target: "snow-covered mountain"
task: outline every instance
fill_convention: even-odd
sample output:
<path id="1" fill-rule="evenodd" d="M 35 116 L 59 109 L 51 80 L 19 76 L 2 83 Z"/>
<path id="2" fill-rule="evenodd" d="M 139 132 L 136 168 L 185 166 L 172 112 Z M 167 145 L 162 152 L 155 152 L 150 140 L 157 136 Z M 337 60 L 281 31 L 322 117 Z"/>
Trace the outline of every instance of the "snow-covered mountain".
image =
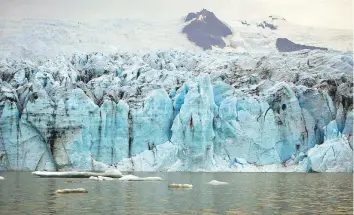
<path id="1" fill-rule="evenodd" d="M 278 38 L 276 42 L 276 46 L 279 52 L 290 52 L 304 50 L 316 50 L 314 49 L 323 50 L 329 50 L 326 48 L 312 46 L 308 46 L 299 44 L 297 44 L 291 41 L 286 38 Z"/>
<path id="2" fill-rule="evenodd" d="M 190 42 L 182 30 L 186 26 L 185 19 L 188 14 L 200 11 L 204 8 L 214 13 L 216 17 L 230 28 L 233 34 L 223 39 L 225 43 L 224 51 L 259 53 L 267 54 L 277 51 L 276 42 L 277 38 L 286 38 L 297 44 L 327 48 L 331 50 L 351 51 L 353 46 L 352 17 L 351 1 L 345 0 L 331 1 L 314 0 L 310 2 L 302 0 L 296 1 L 289 1 L 285 4 L 282 0 L 265 1 L 253 0 L 246 1 L 240 0 L 222 0 L 218 1 L 210 0 L 204 0 L 169 2 L 162 0 L 152 0 L 148 2 L 141 0 L 134 0 L 127 2 L 108 0 L 103 3 L 97 0 L 55 1 L 33 0 L 30 5 L 19 1 L 10 1 L 2 0 L 0 8 L 0 57 L 7 57 L 19 59 L 53 58 L 59 55 L 71 55 L 78 52 L 101 52 L 106 53 L 169 50 L 201 52 L 201 48 Z M 276 26 L 276 30 L 265 27 L 265 23 Z M 243 21 L 250 25 L 242 24 Z M 213 49 L 218 49 L 216 45 Z"/>
<path id="3" fill-rule="evenodd" d="M 63 3 L 34 0 L 41 3 L 34 7 L 4 0 L 0 16 L 0 170 L 102 170 L 113 164 L 122 170 L 155 171 L 333 171 L 353 172 L 353 60 L 352 51 L 352 31 L 345 29 L 337 29 L 332 25 L 325 28 L 321 25 L 302 25 L 293 13 L 274 15 L 277 10 L 251 12 L 248 3 L 237 1 L 240 8 L 236 13 L 230 8 L 222 10 L 215 5 L 215 11 L 210 8 L 214 1 L 208 1 L 207 5 L 191 3 L 184 7 L 166 11 L 167 6 L 160 0 L 145 2 L 140 1 L 141 8 L 133 9 L 126 3 L 110 3 L 111 8 L 117 4 L 115 15 L 109 16 L 110 10 L 95 17 L 100 9 L 94 1 L 75 1 L 70 9 L 61 8 Z M 160 9 L 161 13 L 149 11 L 149 7 Z M 127 13 L 127 7 L 141 13 Z M 67 16 L 60 14 L 67 10 Z M 263 6 L 264 1 L 256 1 Z M 71 12 L 80 11 L 79 15 Z"/>
<path id="4" fill-rule="evenodd" d="M 185 20 L 188 24 L 183 28 L 182 32 L 186 34 L 189 40 L 205 50 L 211 49 L 215 46 L 219 48 L 224 48 L 226 43 L 222 40 L 227 36 L 232 35 L 231 29 L 227 26 L 215 16 L 215 14 L 205 9 L 204 9 L 199 12 L 195 13 L 190 13 L 187 15 Z"/>

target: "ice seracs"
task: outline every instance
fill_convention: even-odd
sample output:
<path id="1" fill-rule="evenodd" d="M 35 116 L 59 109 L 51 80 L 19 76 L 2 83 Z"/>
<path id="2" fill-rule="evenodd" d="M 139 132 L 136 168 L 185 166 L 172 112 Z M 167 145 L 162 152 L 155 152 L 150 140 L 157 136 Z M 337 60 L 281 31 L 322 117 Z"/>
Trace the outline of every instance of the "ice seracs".
<path id="1" fill-rule="evenodd" d="M 321 145 L 317 145 L 313 148 L 310 149 L 308 153 L 308 157 L 312 171 L 319 172 L 353 172 L 353 150 L 350 148 L 349 143 L 345 138 L 339 138 L 341 137 L 335 139 L 327 140 Z"/>
<path id="2" fill-rule="evenodd" d="M 325 139 L 324 143 L 320 145 L 316 145 L 308 151 L 308 155 L 300 164 L 304 171 L 325 172 L 353 172 L 353 150 L 350 146 L 350 144 L 345 136 L 341 134 L 337 126 L 336 121 L 331 121 L 328 125 L 324 127 L 325 135 L 324 137 Z"/>
<path id="3" fill-rule="evenodd" d="M 216 106 L 214 102 L 214 98 L 213 89 L 211 84 L 209 75 L 201 75 L 197 77 L 197 83 L 188 86 L 189 89 L 187 94 L 184 99 L 184 102 L 178 114 L 175 118 L 171 129 L 172 133 L 171 141 L 179 146 L 179 158 L 185 161 L 185 165 L 186 169 L 197 168 L 205 168 L 205 166 L 212 162 L 213 140 L 215 134 L 213 128 L 213 120 L 216 109 Z"/>
<path id="4" fill-rule="evenodd" d="M 73 171 L 88 172 L 85 177 L 95 176 L 120 177 L 120 172 L 109 173 L 110 169 L 116 167 L 124 171 L 293 171 L 303 163 L 306 171 L 351 170 L 352 163 L 341 157 L 352 150 L 353 93 L 352 56 L 348 53 L 319 50 L 303 50 L 289 53 L 255 54 L 242 54 L 211 51 L 198 53 L 170 51 L 107 54 L 99 53 L 80 54 L 41 61 L 19 61 L 6 59 L 0 61 L 0 170 L 18 170 L 45 171 L 42 176 L 58 175 Z M 345 163 L 345 168 L 333 165 L 322 152 L 326 142 L 337 140 L 340 133 L 340 142 L 349 142 L 334 150 L 336 161 Z"/>

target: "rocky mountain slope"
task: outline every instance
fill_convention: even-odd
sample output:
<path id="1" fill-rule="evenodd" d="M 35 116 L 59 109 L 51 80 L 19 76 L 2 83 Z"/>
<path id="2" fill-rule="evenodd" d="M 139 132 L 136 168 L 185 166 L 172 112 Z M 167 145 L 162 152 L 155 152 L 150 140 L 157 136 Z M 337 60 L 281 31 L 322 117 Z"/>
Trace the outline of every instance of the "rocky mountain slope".
<path id="1" fill-rule="evenodd" d="M 232 34 L 231 30 L 221 21 L 215 16 L 215 14 L 205 9 L 204 9 L 199 12 L 195 13 L 190 13 L 186 16 L 185 21 L 187 24 L 181 31 L 186 34 L 188 39 L 195 44 L 200 47 L 204 50 L 209 50 L 214 47 L 224 48 L 225 46 L 224 38 Z"/>

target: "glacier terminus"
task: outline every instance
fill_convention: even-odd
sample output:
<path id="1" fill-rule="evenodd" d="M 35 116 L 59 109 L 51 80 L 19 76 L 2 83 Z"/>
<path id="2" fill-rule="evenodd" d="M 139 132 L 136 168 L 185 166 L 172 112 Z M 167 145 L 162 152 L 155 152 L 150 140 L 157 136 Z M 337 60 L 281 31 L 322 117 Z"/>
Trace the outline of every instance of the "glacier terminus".
<path id="1" fill-rule="evenodd" d="M 212 50 L 203 52 L 161 51 L 105 54 L 97 52 L 61 56 L 44 60 L 17 60 L 3 59 L 0 64 L 0 170 L 74 170 L 97 171 L 106 169 L 110 166 L 116 166 L 121 170 L 150 171 L 254 171 L 353 172 L 353 59 L 350 53 L 319 50 L 304 50 L 288 53 L 272 53 L 267 55 L 242 53 L 230 53 Z"/>

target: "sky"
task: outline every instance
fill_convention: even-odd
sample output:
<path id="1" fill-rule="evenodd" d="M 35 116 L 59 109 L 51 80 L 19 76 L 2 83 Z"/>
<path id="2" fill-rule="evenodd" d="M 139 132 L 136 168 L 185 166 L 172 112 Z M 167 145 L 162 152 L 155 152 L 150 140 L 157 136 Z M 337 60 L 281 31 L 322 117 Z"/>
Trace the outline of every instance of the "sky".
<path id="1" fill-rule="evenodd" d="M 204 8 L 214 12 L 222 21 L 229 22 L 240 20 L 256 20 L 263 19 L 270 15 L 280 16 L 286 18 L 288 22 L 300 25 L 325 28 L 353 30 L 353 0 L 0 0 L 0 19 L 20 19 L 24 18 L 65 20 L 87 22 L 96 21 L 106 19 L 137 19 L 158 22 L 167 22 L 171 20 L 181 19 L 190 12 L 197 12 Z"/>

